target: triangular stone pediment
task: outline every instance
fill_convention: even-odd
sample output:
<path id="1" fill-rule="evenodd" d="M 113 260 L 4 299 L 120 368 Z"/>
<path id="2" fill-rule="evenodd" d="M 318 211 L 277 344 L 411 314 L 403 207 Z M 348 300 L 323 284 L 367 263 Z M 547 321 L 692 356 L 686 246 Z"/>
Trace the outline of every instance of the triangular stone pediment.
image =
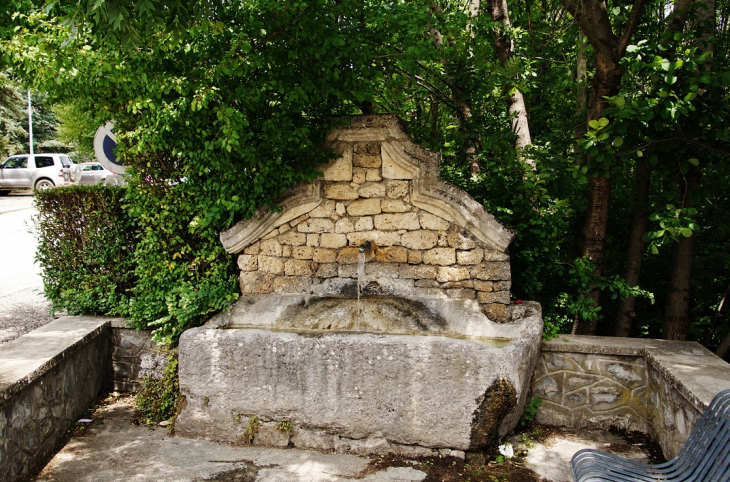
<path id="1" fill-rule="evenodd" d="M 341 157 L 322 167 L 324 176 L 311 184 L 297 186 L 285 194 L 280 203 L 283 208 L 281 214 L 267 209 L 259 211 L 253 218 L 242 221 L 221 235 L 221 240 L 227 252 L 238 253 L 269 231 L 312 211 L 328 199 L 344 202 L 357 201 L 361 204 L 374 204 L 373 198 L 381 198 L 387 202 L 391 199 L 401 199 L 407 196 L 393 197 L 393 191 L 408 182 L 408 202 L 426 212 L 460 226 L 495 251 L 505 252 L 515 234 L 502 225 L 477 202 L 462 190 L 441 180 L 439 155 L 416 145 L 406 133 L 397 117 L 389 115 L 354 117 L 350 126 L 330 133 L 327 140 Z M 359 148 L 366 152 L 355 152 Z"/>

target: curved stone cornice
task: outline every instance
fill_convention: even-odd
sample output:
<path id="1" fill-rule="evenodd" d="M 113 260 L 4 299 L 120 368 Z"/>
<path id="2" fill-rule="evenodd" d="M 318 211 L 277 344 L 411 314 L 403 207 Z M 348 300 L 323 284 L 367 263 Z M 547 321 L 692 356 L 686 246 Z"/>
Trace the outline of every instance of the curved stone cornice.
<path id="1" fill-rule="evenodd" d="M 352 142 L 380 142 L 384 176 L 388 166 L 398 172 L 391 178 L 412 180 L 411 203 L 421 209 L 460 226 L 495 251 L 505 252 L 515 234 L 502 225 L 477 202 L 462 190 L 440 179 L 440 163 L 438 154 L 415 145 L 396 116 L 392 115 L 353 116 L 350 125 L 334 131 L 327 136 L 327 146 L 344 155 Z M 229 253 L 237 253 L 273 229 L 311 211 L 323 202 L 323 180 L 319 179 L 310 184 L 298 186 L 288 191 L 279 202 L 283 209 L 280 213 L 261 208 L 254 217 L 240 222 L 219 236 L 224 247 Z"/>
<path id="2" fill-rule="evenodd" d="M 303 184 L 289 190 L 279 202 L 282 212 L 273 212 L 267 208 L 259 209 L 252 218 L 241 221 L 229 229 L 220 233 L 220 240 L 228 253 L 237 253 L 256 240 L 270 231 L 309 212 L 319 206 L 323 200 L 322 193 L 322 185 L 320 181 L 316 181 L 311 184 Z"/>

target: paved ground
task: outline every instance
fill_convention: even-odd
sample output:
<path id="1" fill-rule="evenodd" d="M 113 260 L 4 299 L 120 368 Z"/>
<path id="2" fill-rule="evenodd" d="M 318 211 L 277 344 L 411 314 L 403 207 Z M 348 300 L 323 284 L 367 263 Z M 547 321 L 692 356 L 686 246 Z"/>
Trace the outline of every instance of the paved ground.
<path id="1" fill-rule="evenodd" d="M 33 217 L 37 212 L 33 206 L 33 193 L 16 193 L 0 197 L 0 343 L 14 339 L 49 322 L 54 318 L 50 316 L 51 304 L 43 295 L 43 285 L 40 266 L 34 262 L 37 243 L 34 232 Z"/>
<path id="2" fill-rule="evenodd" d="M 128 402 L 122 401 L 108 406 L 95 414 L 93 423 L 79 436 L 74 437 L 51 461 L 36 480 L 49 482 L 158 481 L 201 481 L 206 480 L 252 482 L 282 482 L 295 481 L 318 482 L 342 482 L 356 480 L 367 482 L 395 481 L 406 482 L 427 480 L 428 461 L 408 461 L 409 467 L 382 467 L 371 464 L 371 459 L 354 455 L 332 454 L 301 450 L 234 446 L 172 436 L 162 427 L 152 429 L 132 424 L 133 412 Z M 628 443 L 619 436 L 594 432 L 558 432 L 545 442 L 533 444 L 524 465 L 538 473 L 540 479 L 557 482 L 571 481 L 568 462 L 575 451 L 588 447 L 610 450 L 645 462 L 647 454 L 640 445 Z M 505 481 L 514 479 L 485 475 L 480 480 L 494 480 Z M 450 477 L 446 480 L 468 480 Z"/>

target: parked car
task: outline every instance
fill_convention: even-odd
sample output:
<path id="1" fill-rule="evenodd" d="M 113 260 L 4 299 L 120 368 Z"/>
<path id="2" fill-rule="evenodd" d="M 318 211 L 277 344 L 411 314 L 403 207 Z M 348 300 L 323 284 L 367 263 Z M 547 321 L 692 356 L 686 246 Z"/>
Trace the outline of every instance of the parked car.
<path id="1" fill-rule="evenodd" d="M 80 185 L 87 185 L 106 184 L 108 177 L 111 181 L 116 179 L 115 174 L 105 168 L 99 162 L 86 162 L 75 165 L 66 171 L 68 173 L 65 179 L 72 183 Z"/>
<path id="2" fill-rule="evenodd" d="M 70 184 L 64 180 L 63 168 L 70 168 L 75 165 L 67 155 L 54 153 L 44 153 L 31 155 L 23 154 L 9 157 L 0 164 L 0 195 L 6 195 L 12 190 L 42 190 L 57 186 L 62 186 Z"/>

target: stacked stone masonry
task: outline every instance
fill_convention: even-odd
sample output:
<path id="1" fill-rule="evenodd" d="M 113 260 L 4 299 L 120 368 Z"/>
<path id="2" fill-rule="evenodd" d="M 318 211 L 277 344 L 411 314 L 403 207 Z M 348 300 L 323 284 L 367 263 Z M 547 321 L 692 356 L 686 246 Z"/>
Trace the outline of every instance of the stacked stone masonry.
<path id="1" fill-rule="evenodd" d="M 241 291 L 245 294 L 282 293 L 306 293 L 315 285 L 332 278 L 354 279 L 358 277 L 359 247 L 369 240 L 371 247 L 365 251 L 365 275 L 369 277 L 399 279 L 417 296 L 440 293 L 452 298 L 477 300 L 488 319 L 498 322 L 507 322 L 512 318 L 508 307 L 510 300 L 511 276 L 508 254 L 492 248 L 455 223 L 412 205 L 413 174 L 402 169 L 387 156 L 383 156 L 379 141 L 339 143 L 342 156 L 323 169 L 325 177 L 321 180 L 324 198 L 316 208 L 259 236 L 258 240 L 245 247 L 238 259 Z"/>
<path id="2" fill-rule="evenodd" d="M 108 321 L 92 317 L 65 317 L 54 321 L 24 336 L 3 345 L 0 355 L 0 480 L 10 482 L 30 480 L 54 454 L 72 423 L 78 419 L 110 381 L 111 355 Z"/>
<path id="3" fill-rule="evenodd" d="M 137 330 L 127 327 L 125 319 L 117 318 L 110 319 L 111 327 L 112 363 L 114 391 L 129 392 L 138 390 L 142 379 L 148 375 L 155 376 L 161 378 L 151 367 L 165 362 L 165 356 L 152 341 L 151 330 Z"/>

